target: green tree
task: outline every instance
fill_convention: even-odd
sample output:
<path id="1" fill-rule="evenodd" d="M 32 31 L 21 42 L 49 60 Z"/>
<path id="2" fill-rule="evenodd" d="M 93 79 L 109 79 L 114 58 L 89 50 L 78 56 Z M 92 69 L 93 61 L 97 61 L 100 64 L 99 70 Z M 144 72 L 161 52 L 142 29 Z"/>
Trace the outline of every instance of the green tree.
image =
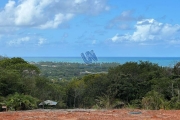
<path id="1" fill-rule="evenodd" d="M 83 102 L 85 107 L 91 107 L 96 104 L 95 98 L 96 99 L 98 98 L 96 97 L 104 96 L 102 95 L 107 94 L 107 89 L 109 85 L 110 82 L 107 77 L 107 74 L 94 74 L 90 75 L 87 75 L 82 78 L 83 82 L 84 80 L 85 88 L 83 96 Z"/>
<path id="2" fill-rule="evenodd" d="M 85 87 L 84 81 L 76 79 L 73 79 L 68 85 L 67 89 L 67 93 L 70 99 L 69 104 L 71 108 L 72 103 L 73 105 L 74 108 L 79 107 L 80 104 L 82 100 L 82 95 L 84 91 Z"/>
<path id="3" fill-rule="evenodd" d="M 12 94 L 16 92 L 20 92 L 21 90 L 21 82 L 20 75 L 17 71 L 13 70 L 5 70 L 1 69 L 0 74 L 0 95 L 5 96 L 10 95 L 8 94 Z"/>

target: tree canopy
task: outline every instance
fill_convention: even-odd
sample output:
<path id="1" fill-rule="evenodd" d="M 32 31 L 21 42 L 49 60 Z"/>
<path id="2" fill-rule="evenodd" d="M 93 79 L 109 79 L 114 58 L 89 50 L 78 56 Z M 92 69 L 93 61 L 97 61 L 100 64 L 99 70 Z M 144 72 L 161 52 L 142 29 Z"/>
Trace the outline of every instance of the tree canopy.
<path id="1" fill-rule="evenodd" d="M 162 67 L 150 62 L 146 61 L 132 62 L 128 62 L 124 64 L 114 64 L 116 63 L 109 64 L 105 64 L 100 67 L 76 63 L 72 64 L 68 63 L 55 63 L 51 62 L 46 65 L 52 65 L 50 66 L 48 71 L 48 66 L 45 69 L 42 65 L 44 64 L 31 64 L 25 61 L 21 58 L 0 58 L 0 103 L 6 104 L 10 110 L 22 110 L 33 109 L 37 108 L 39 103 L 45 100 L 53 100 L 58 102 L 56 108 L 112 108 L 131 107 L 147 109 L 180 109 L 180 80 L 179 67 L 180 63 L 177 63 L 173 68 L 167 67 Z M 62 79 L 52 80 L 52 78 L 56 79 L 61 77 L 61 74 L 66 74 L 65 70 L 70 71 L 74 74 L 73 75 Z M 88 74 L 78 75 L 84 71 L 90 71 L 91 69 L 92 74 Z M 52 70 L 51 78 L 46 72 Z M 55 71 L 60 74 L 53 74 L 54 70 Z M 79 69 L 76 71 L 77 66 Z M 100 72 L 105 71 L 107 72 Z"/>

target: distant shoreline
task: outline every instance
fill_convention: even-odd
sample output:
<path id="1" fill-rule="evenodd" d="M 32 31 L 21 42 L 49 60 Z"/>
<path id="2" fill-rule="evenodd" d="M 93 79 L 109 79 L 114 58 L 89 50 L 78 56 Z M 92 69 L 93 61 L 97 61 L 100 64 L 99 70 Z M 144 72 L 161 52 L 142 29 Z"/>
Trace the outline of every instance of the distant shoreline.
<path id="1" fill-rule="evenodd" d="M 112 62 L 123 64 L 127 62 L 135 62 L 144 61 L 148 61 L 152 63 L 157 64 L 160 66 L 164 66 L 171 67 L 175 65 L 176 63 L 180 61 L 180 57 L 98 57 L 98 61 L 96 62 L 92 62 L 95 63 L 114 63 Z M 84 63 L 83 59 L 80 57 L 21 57 L 25 60 L 29 62 L 61 62 L 78 63 Z"/>

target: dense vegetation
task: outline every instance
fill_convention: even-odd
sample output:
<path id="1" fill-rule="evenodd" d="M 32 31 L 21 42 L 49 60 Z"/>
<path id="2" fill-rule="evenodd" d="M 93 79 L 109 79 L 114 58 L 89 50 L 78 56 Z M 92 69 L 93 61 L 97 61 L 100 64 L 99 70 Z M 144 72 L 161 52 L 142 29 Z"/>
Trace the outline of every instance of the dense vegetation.
<path id="1" fill-rule="evenodd" d="M 97 72 L 107 71 L 101 67 L 99 68 L 92 67 L 88 69 L 87 65 L 80 64 L 76 63 L 72 64 L 68 63 L 56 63 L 56 67 L 49 67 L 52 71 L 56 71 L 55 76 L 51 76 L 50 78 L 48 74 L 45 75 L 43 71 L 47 71 L 48 65 L 45 70 L 41 65 L 37 66 L 37 65 L 30 64 L 21 58 L 4 58 L 0 57 L 0 104 L 3 105 L 3 104 L 7 105 L 9 110 L 22 110 L 33 109 L 38 108 L 38 104 L 43 101 L 48 99 L 53 100 L 58 102 L 57 108 L 116 108 L 127 107 L 149 109 L 180 109 L 180 67 L 180 63 L 178 63 L 172 68 L 166 67 L 162 67 L 147 61 L 132 62 L 128 62 L 124 64 L 120 65 L 114 64 L 111 67 L 106 64 L 109 68 L 107 73 L 99 73 Z M 64 70 L 69 71 L 71 74 L 72 72 L 71 79 L 60 76 L 65 72 Z M 96 74 L 84 74 L 79 76 L 79 72 L 90 71 Z M 55 63 L 50 62 L 46 64 L 52 65 Z M 77 66 L 83 70 L 76 69 L 76 65 Z M 52 80 L 51 81 L 52 77 L 58 80 Z M 57 73 L 61 73 L 58 77 Z M 53 68 L 57 68 L 56 70 Z"/>
<path id="2" fill-rule="evenodd" d="M 38 67 L 41 71 L 41 73 L 40 75 L 50 79 L 52 79 L 56 81 L 59 80 L 70 80 L 74 77 L 79 77 L 77 78 L 84 76 L 86 74 L 92 74 L 103 73 L 107 73 L 109 68 L 110 67 L 114 67 L 119 65 L 119 63 L 101 63 L 85 64 L 77 63 L 59 62 L 40 62 L 36 63 L 31 63 Z"/>

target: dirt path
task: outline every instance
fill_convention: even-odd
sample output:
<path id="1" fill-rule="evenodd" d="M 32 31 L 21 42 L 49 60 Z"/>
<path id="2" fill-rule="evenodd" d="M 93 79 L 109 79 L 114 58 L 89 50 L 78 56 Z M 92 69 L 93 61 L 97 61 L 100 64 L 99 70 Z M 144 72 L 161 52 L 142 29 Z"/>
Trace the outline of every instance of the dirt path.
<path id="1" fill-rule="evenodd" d="M 180 120 L 180 110 L 136 110 L 124 109 L 104 110 L 95 110 L 89 109 L 91 110 L 77 109 L 69 109 L 67 110 L 39 110 L 25 111 L 9 112 L 11 111 L 5 112 L 0 112 L 0 120 Z"/>

